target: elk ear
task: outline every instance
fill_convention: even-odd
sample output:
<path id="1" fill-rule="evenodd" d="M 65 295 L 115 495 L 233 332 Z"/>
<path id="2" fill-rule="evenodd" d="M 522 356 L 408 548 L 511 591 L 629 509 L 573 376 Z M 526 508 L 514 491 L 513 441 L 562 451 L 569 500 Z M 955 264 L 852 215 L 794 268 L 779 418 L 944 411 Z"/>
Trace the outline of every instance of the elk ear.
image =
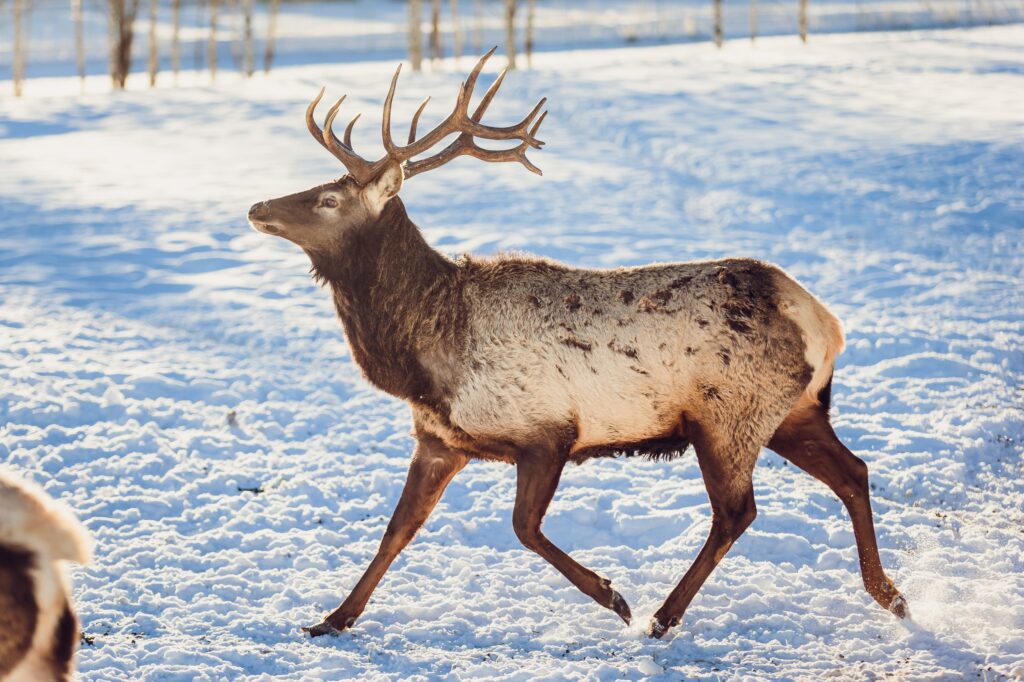
<path id="1" fill-rule="evenodd" d="M 404 171 L 401 165 L 397 163 L 389 163 L 379 175 L 361 190 L 367 204 L 374 212 L 379 214 L 387 202 L 399 193 L 404 179 Z"/>

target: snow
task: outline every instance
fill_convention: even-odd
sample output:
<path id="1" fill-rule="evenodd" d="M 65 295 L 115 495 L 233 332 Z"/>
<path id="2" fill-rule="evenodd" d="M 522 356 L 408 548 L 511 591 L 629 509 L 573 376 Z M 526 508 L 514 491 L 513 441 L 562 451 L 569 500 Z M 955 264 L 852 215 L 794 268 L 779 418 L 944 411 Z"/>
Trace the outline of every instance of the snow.
<path id="1" fill-rule="evenodd" d="M 630 629 L 518 544 L 509 522 L 515 471 L 501 464 L 474 463 L 458 475 L 421 534 L 394 564 L 354 629 L 338 638 L 306 639 L 298 632 L 338 604 L 372 557 L 402 485 L 411 444 L 408 409 L 362 382 L 324 292 L 314 287 L 298 249 L 250 230 L 243 217 L 250 203 L 315 185 L 340 173 L 337 163 L 308 137 L 300 116 L 321 83 L 366 118 L 354 135 L 359 150 L 379 150 L 375 123 L 394 62 L 288 67 L 266 77 L 108 94 L 81 95 L 75 79 L 36 80 L 24 100 L 0 99 L 0 457 L 76 509 L 97 540 L 96 563 L 75 571 L 75 594 L 87 639 L 80 652 L 81 678 L 90 680 L 397 679 L 866 679 L 1024 679 L 1024 198 L 1024 26 L 826 36 L 803 46 L 792 36 L 737 43 L 720 52 L 701 44 L 547 53 L 507 79 L 491 120 L 513 120 L 543 94 L 551 96 L 543 151 L 532 155 L 545 176 L 464 159 L 409 182 L 402 196 L 430 241 L 448 253 L 526 250 L 588 267 L 744 255 L 777 261 L 819 295 L 844 321 L 850 346 L 839 359 L 833 394 L 838 434 L 869 464 L 882 562 L 909 599 L 913 620 L 900 622 L 873 603 L 860 584 L 850 520 L 828 490 L 766 450 L 754 478 L 760 515 L 699 593 L 680 625 L 663 642 L 647 639 L 641 629 L 696 555 L 709 526 L 709 509 L 693 456 L 670 462 L 603 460 L 568 469 L 544 527 L 576 559 L 612 579 L 634 610 Z M 395 117 L 406 121 L 424 94 L 435 95 L 427 114 L 440 119 L 469 63 L 419 75 L 402 74 Z"/>

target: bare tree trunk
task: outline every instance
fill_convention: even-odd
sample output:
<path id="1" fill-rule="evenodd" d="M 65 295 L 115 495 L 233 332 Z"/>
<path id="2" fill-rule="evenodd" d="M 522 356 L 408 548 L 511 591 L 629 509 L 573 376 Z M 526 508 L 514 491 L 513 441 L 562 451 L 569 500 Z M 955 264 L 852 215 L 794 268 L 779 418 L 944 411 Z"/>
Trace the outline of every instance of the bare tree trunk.
<path id="1" fill-rule="evenodd" d="M 482 45 L 483 23 L 483 0 L 474 0 L 474 29 L 473 33 L 474 49 L 474 54 L 480 54 L 483 52 Z"/>
<path id="2" fill-rule="evenodd" d="M 114 88 L 123 90 L 131 67 L 131 57 L 134 32 L 134 25 L 140 0 L 109 0 L 110 46 L 110 71 Z"/>
<path id="3" fill-rule="evenodd" d="M 180 18 L 181 0 L 171 0 L 173 32 L 172 35 L 171 58 L 171 64 L 174 83 L 177 84 L 180 67 Z"/>
<path id="4" fill-rule="evenodd" d="M 421 0 L 409 0 L 410 22 L 409 42 L 410 60 L 414 71 L 420 71 L 422 68 L 422 57 L 423 53 L 422 40 L 422 4 Z"/>
<path id="5" fill-rule="evenodd" d="M 525 42 L 525 50 L 527 61 L 527 67 L 532 69 L 532 56 L 534 45 L 534 24 L 536 4 L 536 0 L 528 0 L 527 5 L 527 16 Z"/>
<path id="6" fill-rule="evenodd" d="M 271 7 L 268 28 L 267 39 L 264 56 L 264 72 L 269 74 L 272 66 L 274 55 L 274 49 L 276 37 L 276 29 L 277 17 L 280 4 L 280 0 L 271 0 Z"/>
<path id="7" fill-rule="evenodd" d="M 215 81 L 217 73 L 218 62 L 217 25 L 218 18 L 219 0 L 210 0 L 209 6 L 210 10 L 210 29 L 207 47 L 207 59 L 211 77 L 211 81 Z"/>
<path id="8" fill-rule="evenodd" d="M 156 83 L 159 59 L 157 40 L 156 36 L 158 0 L 150 0 L 149 12 L 150 16 L 148 40 L 149 40 L 149 51 L 148 70 L 150 87 L 154 87 Z"/>
<path id="9" fill-rule="evenodd" d="M 462 46 L 462 37 L 458 9 L 458 0 L 450 0 L 449 4 L 450 8 L 453 37 L 453 54 L 456 64 L 461 56 Z"/>
<path id="10" fill-rule="evenodd" d="M 84 47 L 84 32 L 82 0 L 72 0 L 72 8 L 73 20 L 75 28 L 75 45 L 76 63 L 77 71 L 84 90 L 84 81 L 86 74 L 86 69 Z"/>
<path id="11" fill-rule="evenodd" d="M 721 48 L 723 41 L 722 8 L 722 0 L 713 0 L 714 6 L 714 39 L 715 45 L 719 48 Z"/>
<path id="12" fill-rule="evenodd" d="M 253 74 L 254 70 L 253 39 L 253 4 L 252 0 L 242 0 L 243 24 L 243 70 L 247 78 L 251 78 Z"/>
<path id="13" fill-rule="evenodd" d="M 430 47 L 430 52 L 432 63 L 442 58 L 440 27 L 441 0 L 432 0 L 431 7 L 431 24 Z"/>
<path id="14" fill-rule="evenodd" d="M 802 43 L 807 43 L 807 0 L 799 0 L 799 32 Z"/>
<path id="15" fill-rule="evenodd" d="M 508 58 L 508 68 L 513 71 L 516 67 L 515 16 L 517 0 L 505 0 L 506 45 L 506 49 Z"/>
<path id="16" fill-rule="evenodd" d="M 758 13 L 757 0 L 751 0 L 750 15 L 750 38 L 752 43 L 756 40 L 758 27 Z"/>
<path id="17" fill-rule="evenodd" d="M 25 67 L 25 51 L 23 29 L 23 20 L 25 12 L 24 6 L 25 0 L 14 0 L 14 29 L 15 33 L 14 42 L 14 51 L 12 68 L 12 72 L 15 96 L 20 97 L 23 92 L 23 83 Z"/>

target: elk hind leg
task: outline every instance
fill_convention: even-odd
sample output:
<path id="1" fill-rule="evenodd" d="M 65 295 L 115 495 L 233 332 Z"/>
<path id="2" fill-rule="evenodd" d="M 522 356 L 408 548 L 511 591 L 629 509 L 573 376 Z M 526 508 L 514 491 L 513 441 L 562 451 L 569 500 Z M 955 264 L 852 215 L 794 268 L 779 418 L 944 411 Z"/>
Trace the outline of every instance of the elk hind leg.
<path id="1" fill-rule="evenodd" d="M 769 441 L 768 447 L 827 485 L 840 499 L 850 515 L 854 531 L 863 581 L 868 593 L 882 606 L 900 618 L 906 617 L 910 614 L 906 600 L 885 573 L 880 560 L 871 509 L 867 465 L 843 445 L 833 430 L 829 420 L 827 399 L 819 405 L 803 398 L 786 418 Z"/>

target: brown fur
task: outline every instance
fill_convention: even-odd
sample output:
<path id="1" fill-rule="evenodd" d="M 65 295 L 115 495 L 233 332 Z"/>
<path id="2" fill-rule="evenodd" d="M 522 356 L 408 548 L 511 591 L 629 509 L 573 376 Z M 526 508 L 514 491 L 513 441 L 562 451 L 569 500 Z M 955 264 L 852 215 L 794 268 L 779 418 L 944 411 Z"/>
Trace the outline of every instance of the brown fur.
<path id="1" fill-rule="evenodd" d="M 38 609 L 35 599 L 33 581 L 29 571 L 35 566 L 31 553 L 23 549 L 0 544 L 0 680 L 13 670 L 21 661 L 29 651 L 36 628 Z"/>

